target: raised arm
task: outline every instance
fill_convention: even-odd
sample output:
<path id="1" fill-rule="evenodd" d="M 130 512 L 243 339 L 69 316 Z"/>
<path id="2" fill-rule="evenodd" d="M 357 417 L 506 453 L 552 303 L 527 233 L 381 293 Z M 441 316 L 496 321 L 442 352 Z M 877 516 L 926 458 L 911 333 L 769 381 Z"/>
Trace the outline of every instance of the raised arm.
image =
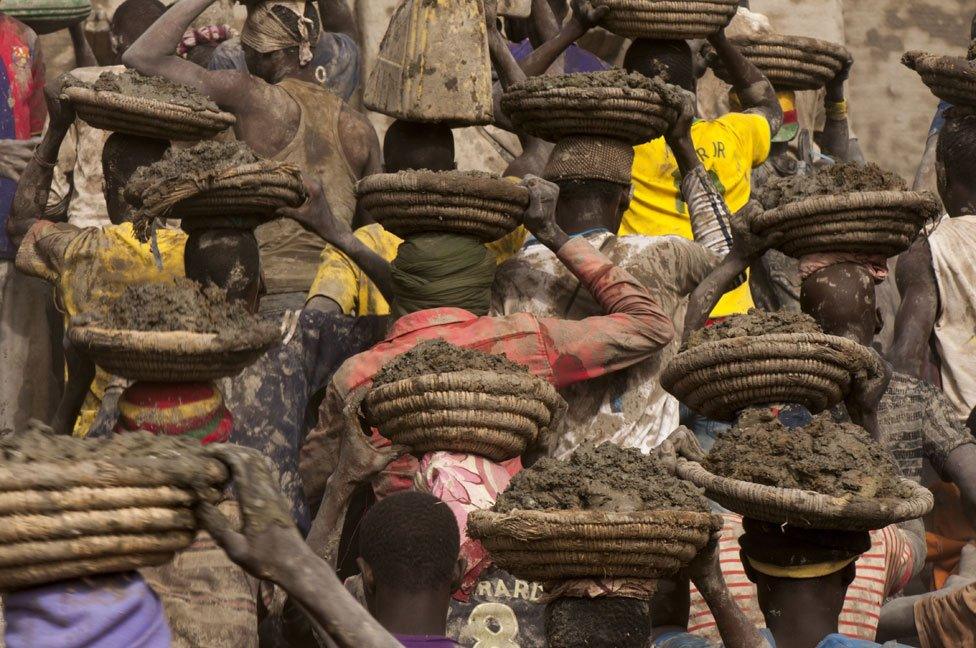
<path id="1" fill-rule="evenodd" d="M 902 299 L 895 321 L 895 335 L 888 357 L 895 371 L 922 379 L 924 371 L 923 365 L 927 354 L 929 341 L 937 319 L 939 304 L 937 280 L 932 265 L 931 249 L 926 238 L 921 237 L 899 258 L 896 280 Z"/>
<path id="2" fill-rule="evenodd" d="M 522 61 L 520 66 L 526 76 L 537 76 L 545 73 L 549 68 L 567 48 L 584 35 L 604 18 L 609 11 L 609 6 L 594 7 L 592 0 L 572 0 L 572 17 L 565 24 L 550 35 L 544 35 L 545 42 Z M 547 0 L 536 0 L 536 4 L 544 5 L 546 11 L 552 16 L 552 12 Z M 533 7 L 533 16 L 537 13 Z"/>
<path id="3" fill-rule="evenodd" d="M 361 46 L 362 40 L 358 24 L 346 0 L 318 0 L 318 4 L 323 31 L 346 34 L 357 44 Z"/>
<path id="4" fill-rule="evenodd" d="M 771 134 L 775 134 L 782 126 L 783 114 L 774 89 L 770 83 L 758 68 L 742 55 L 727 37 L 724 29 L 707 38 L 722 60 L 733 82 L 733 86 L 744 108 L 749 112 L 753 112 L 763 115 L 768 121 Z"/>
<path id="5" fill-rule="evenodd" d="M 826 86 L 825 100 L 826 122 L 818 142 L 823 152 L 833 157 L 839 162 L 844 162 L 848 161 L 850 137 L 847 113 L 847 104 L 844 91 L 844 85 L 849 76 L 850 70 L 854 59 L 848 58 L 844 65 L 831 82 Z"/>

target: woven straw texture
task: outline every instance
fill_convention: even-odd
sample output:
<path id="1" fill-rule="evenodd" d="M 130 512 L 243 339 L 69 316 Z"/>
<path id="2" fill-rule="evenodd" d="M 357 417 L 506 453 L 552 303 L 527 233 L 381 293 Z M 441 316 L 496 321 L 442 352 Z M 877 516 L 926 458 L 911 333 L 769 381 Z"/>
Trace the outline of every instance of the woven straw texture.
<path id="1" fill-rule="evenodd" d="M 770 34 L 736 37 L 731 40 L 746 58 L 760 69 L 777 90 L 814 90 L 822 88 L 833 79 L 850 57 L 849 52 L 842 46 L 825 41 L 805 37 Z M 732 82 L 715 51 L 709 47 L 705 52 L 706 60 L 717 76 L 728 84 Z"/>
<path id="2" fill-rule="evenodd" d="M 510 118 L 517 129 L 540 138 L 555 142 L 570 136 L 587 136 L 617 139 L 634 146 L 661 136 L 675 119 L 677 113 L 657 91 L 643 89 L 614 87 L 565 87 L 540 90 L 518 84 L 506 91 L 501 100 L 502 109 Z"/>
<path id="3" fill-rule="evenodd" d="M 600 180 L 617 183 L 629 188 L 631 181 L 631 172 L 634 155 L 633 146 L 619 140 L 599 137 L 573 136 L 561 140 L 555 145 L 543 172 L 543 178 L 555 182 L 570 180 Z"/>
<path id="4" fill-rule="evenodd" d="M 537 439 L 540 433 L 553 424 L 553 413 L 561 398 L 551 384 L 535 376 L 467 370 L 456 372 L 424 375 L 379 386 L 371 390 L 366 399 L 369 420 L 385 436 L 419 454 L 436 451 L 450 451 L 476 454 L 499 462 L 521 455 L 529 444 Z"/>
<path id="5" fill-rule="evenodd" d="M 256 163 L 165 179 L 151 186 L 130 186 L 126 188 L 126 199 L 139 207 L 140 219 L 175 217 L 180 218 L 184 229 L 211 227 L 218 221 L 223 227 L 236 222 L 241 228 L 251 228 L 274 216 L 276 211 L 283 207 L 298 207 L 305 201 L 306 195 L 300 169 L 295 165 L 268 160 L 263 160 Z"/>
<path id="6" fill-rule="evenodd" d="M 610 11 L 602 23 L 603 27 L 614 33 L 627 38 L 694 39 L 704 38 L 719 31 L 730 23 L 738 8 L 738 0 L 596 0 L 595 5 L 610 7 Z"/>
<path id="7" fill-rule="evenodd" d="M 447 232 L 472 236 L 484 242 L 498 240 L 514 230 L 519 224 L 529 201 L 528 192 L 524 187 L 504 179 L 457 172 L 410 171 L 393 174 L 375 174 L 362 179 L 357 186 L 359 205 L 387 230 L 402 238 L 425 232 Z"/>
<path id="8" fill-rule="evenodd" d="M 185 106 L 124 95 L 119 93 L 103 91 L 97 92 L 89 88 L 74 86 L 65 89 L 64 94 L 72 103 L 78 116 L 95 128 L 138 136 L 180 141 L 192 141 L 211 138 L 234 124 L 236 120 L 231 113 L 194 110 Z"/>
<path id="9" fill-rule="evenodd" d="M 938 214 L 938 207 L 933 197 L 923 193 L 907 191 L 871 191 L 816 197 L 782 206 L 759 215 L 750 226 L 755 232 L 765 233 L 772 230 L 783 230 L 787 235 L 777 248 L 787 255 L 798 258 L 806 254 L 821 252 L 842 252 L 880 254 L 890 257 L 898 255 L 910 246 L 926 222 Z"/>
<path id="10" fill-rule="evenodd" d="M 905 54 L 902 60 L 905 65 L 919 74 L 923 82 L 937 97 L 954 105 L 976 109 L 976 65 L 960 57 L 940 56 L 917 51 L 912 51 Z"/>
<path id="11" fill-rule="evenodd" d="M 706 543 L 712 532 L 721 528 L 721 518 L 707 513 L 668 510 L 627 513 L 588 511 L 536 511 L 519 510 L 506 513 L 475 511 L 468 518 L 468 535 L 480 540 L 498 566 L 525 580 L 544 581 L 604 577 L 654 579 L 671 576 L 690 561 Z"/>
<path id="12" fill-rule="evenodd" d="M 81 21 L 88 17 L 91 12 L 91 3 L 87 0 L 3 0 L 3 12 L 23 22 L 33 29 L 37 34 L 48 34 L 65 28 Z"/>
<path id="13" fill-rule="evenodd" d="M 721 477 L 710 472 L 697 463 L 679 459 L 677 467 L 678 476 L 704 488 L 707 496 L 724 507 L 747 517 L 779 524 L 786 523 L 807 528 L 864 531 L 879 529 L 895 523 L 919 518 L 931 511 L 934 503 L 932 494 L 922 486 L 905 478 L 900 478 L 903 483 L 912 489 L 913 495 L 907 499 L 851 497 L 834 497 L 810 491 L 767 486 Z"/>
<path id="14" fill-rule="evenodd" d="M 747 407 L 777 403 L 798 403 L 817 413 L 840 402 L 849 388 L 854 372 L 865 370 L 875 374 L 881 371 L 877 358 L 870 350 L 842 337 L 807 333 L 789 333 L 731 338 L 706 343 L 678 354 L 663 372 L 661 381 L 665 389 L 694 411 L 717 420 L 731 421 L 737 412 Z"/>
<path id="15" fill-rule="evenodd" d="M 254 336 L 247 340 L 220 337 L 216 334 L 193 333 L 184 331 L 166 332 L 152 332 L 106 329 L 94 326 L 70 327 L 68 334 L 71 341 L 89 355 L 97 365 L 110 374 L 137 381 L 168 382 L 187 382 L 210 381 L 230 376 L 234 376 L 279 342 L 279 336 L 276 330 L 268 330 L 266 335 Z"/>

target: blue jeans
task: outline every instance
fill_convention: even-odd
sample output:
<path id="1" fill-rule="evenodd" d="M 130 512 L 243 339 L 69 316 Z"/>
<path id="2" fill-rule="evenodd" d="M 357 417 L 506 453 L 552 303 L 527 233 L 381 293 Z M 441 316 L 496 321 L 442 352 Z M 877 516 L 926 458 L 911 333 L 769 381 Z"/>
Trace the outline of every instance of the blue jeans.
<path id="1" fill-rule="evenodd" d="M 683 404 L 680 404 L 680 424 L 685 426 L 691 430 L 695 435 L 703 449 L 707 452 L 711 449 L 719 433 L 720 433 L 732 427 L 727 423 L 709 419 L 693 411 Z"/>

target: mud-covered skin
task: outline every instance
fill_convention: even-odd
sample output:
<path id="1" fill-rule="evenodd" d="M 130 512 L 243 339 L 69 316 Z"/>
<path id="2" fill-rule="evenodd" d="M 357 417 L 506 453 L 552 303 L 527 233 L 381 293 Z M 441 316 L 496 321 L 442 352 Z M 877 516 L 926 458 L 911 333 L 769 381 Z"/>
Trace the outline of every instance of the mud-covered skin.
<path id="1" fill-rule="evenodd" d="M 527 367 L 509 360 L 503 355 L 488 354 L 475 350 L 463 348 L 446 342 L 440 339 L 432 339 L 421 343 L 409 351 L 398 356 L 379 371 L 373 378 L 373 385 L 378 386 L 421 375 L 445 373 L 467 370 L 479 370 L 506 373 L 528 373 Z"/>
<path id="2" fill-rule="evenodd" d="M 908 186 L 903 178 L 872 163 L 864 165 L 853 162 L 822 167 L 814 173 L 771 178 L 759 193 L 758 198 L 766 210 L 771 209 L 816 196 L 827 196 L 851 192 L 893 190 L 907 190 Z"/>
<path id="3" fill-rule="evenodd" d="M 822 331 L 813 318 L 806 314 L 786 311 L 767 312 L 752 308 L 748 313 L 727 317 L 715 325 L 697 330 L 690 334 L 685 346 L 689 349 L 708 343 L 731 338 L 786 333 L 821 333 Z"/>
<path id="4" fill-rule="evenodd" d="M 577 449 L 568 460 L 562 461 L 550 458 L 541 459 L 530 468 L 518 473 L 507 488 L 498 498 L 492 510 L 499 512 L 508 512 L 516 509 L 529 510 L 590 510 L 630 512 L 667 509 L 708 511 L 707 504 L 696 487 L 671 475 L 664 464 L 654 456 L 641 454 L 638 450 L 605 443 L 597 447 L 586 444 Z"/>

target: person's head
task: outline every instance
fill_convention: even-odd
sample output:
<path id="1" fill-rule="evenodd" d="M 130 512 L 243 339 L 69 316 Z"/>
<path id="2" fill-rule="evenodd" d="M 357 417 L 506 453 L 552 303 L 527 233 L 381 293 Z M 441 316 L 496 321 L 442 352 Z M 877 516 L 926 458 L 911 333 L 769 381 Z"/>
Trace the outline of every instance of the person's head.
<path id="1" fill-rule="evenodd" d="M 185 275 L 203 285 L 213 284 L 227 291 L 228 299 L 243 301 L 249 311 L 256 312 L 259 306 L 261 287 L 260 259 L 257 241 L 252 230 L 244 229 L 214 229 L 200 230 L 194 229 L 189 232 L 184 250 Z"/>
<path id="2" fill-rule="evenodd" d="M 187 55 L 187 59 L 201 67 L 207 69 L 219 43 L 213 42 L 209 42 L 196 45 L 188 50 Z"/>
<path id="3" fill-rule="evenodd" d="M 126 186 L 137 169 L 158 162 L 169 148 L 169 141 L 114 133 L 107 138 L 102 151 L 102 167 L 104 180 L 103 191 L 110 219 L 113 223 L 118 224 L 131 219 L 131 209 L 123 194 Z"/>
<path id="4" fill-rule="evenodd" d="M 618 230 L 623 215 L 629 205 L 631 193 L 631 170 L 634 156 L 633 148 L 624 142 L 608 138 L 588 137 L 572 137 L 561 140 L 553 149 L 542 175 L 546 179 L 557 184 L 560 189 L 556 213 L 557 223 L 570 234 L 596 227 L 603 227 L 613 232 Z"/>
<path id="5" fill-rule="evenodd" d="M 463 571 L 463 560 L 459 558 L 460 536 L 456 519 L 448 506 L 431 494 L 409 491 L 383 498 L 369 510 L 360 527 L 360 557 L 357 561 L 361 571 L 368 610 L 392 632 L 405 632 L 402 628 L 388 626 L 397 624 L 396 619 L 410 619 L 412 615 L 428 614 L 434 618 L 426 620 L 444 625 L 451 594 L 460 582 Z M 417 625 L 425 625 L 424 620 L 416 619 Z"/>
<path id="6" fill-rule="evenodd" d="M 624 58 L 623 67 L 630 72 L 638 72 L 648 77 L 663 75 L 667 82 L 694 93 L 697 85 L 693 52 L 685 40 L 636 39 L 629 47 Z"/>
<path id="7" fill-rule="evenodd" d="M 560 190 L 556 208 L 556 221 L 566 232 L 572 234 L 592 227 L 603 227 L 614 233 L 619 229 L 622 218 L 630 203 L 630 187 L 615 182 L 595 180 L 563 180 L 556 182 Z"/>
<path id="8" fill-rule="evenodd" d="M 303 15 L 296 14 L 288 5 L 270 0 L 263 0 L 248 7 L 248 14 L 240 37 L 247 67 L 250 73 L 270 83 L 276 83 L 304 67 L 310 62 L 321 31 L 321 19 L 314 3 L 306 1 Z"/>
<path id="9" fill-rule="evenodd" d="M 112 51 L 114 55 L 116 64 L 121 64 L 121 57 L 130 46 L 166 11 L 166 7 L 158 0 L 125 0 L 115 11 L 110 22 L 109 29 Z"/>
<path id="10" fill-rule="evenodd" d="M 383 149 L 384 171 L 390 173 L 411 170 L 449 171 L 456 169 L 454 139 L 452 129 L 441 123 L 424 123 L 407 121 L 398 119 L 391 124 L 385 133 Z"/>
<path id="11" fill-rule="evenodd" d="M 644 648 L 649 642 L 651 627 L 650 607 L 648 601 L 632 598 L 600 597 L 596 598 L 559 598 L 547 603 L 545 611 L 545 628 L 549 648 L 575 648 L 583 646 L 590 648 Z"/>
<path id="12" fill-rule="evenodd" d="M 940 196 L 950 216 L 968 215 L 976 212 L 976 156 L 972 155 L 976 147 L 976 115 L 962 115 L 950 110 L 946 117 L 946 121 L 938 136 L 936 156 L 937 186 Z"/>
<path id="13" fill-rule="evenodd" d="M 800 300 L 801 310 L 815 319 L 825 333 L 849 338 L 863 345 L 870 346 L 876 334 L 880 329 L 881 321 L 876 299 L 875 279 L 864 265 L 852 262 L 845 262 L 831 265 L 817 271 L 802 281 Z"/>

